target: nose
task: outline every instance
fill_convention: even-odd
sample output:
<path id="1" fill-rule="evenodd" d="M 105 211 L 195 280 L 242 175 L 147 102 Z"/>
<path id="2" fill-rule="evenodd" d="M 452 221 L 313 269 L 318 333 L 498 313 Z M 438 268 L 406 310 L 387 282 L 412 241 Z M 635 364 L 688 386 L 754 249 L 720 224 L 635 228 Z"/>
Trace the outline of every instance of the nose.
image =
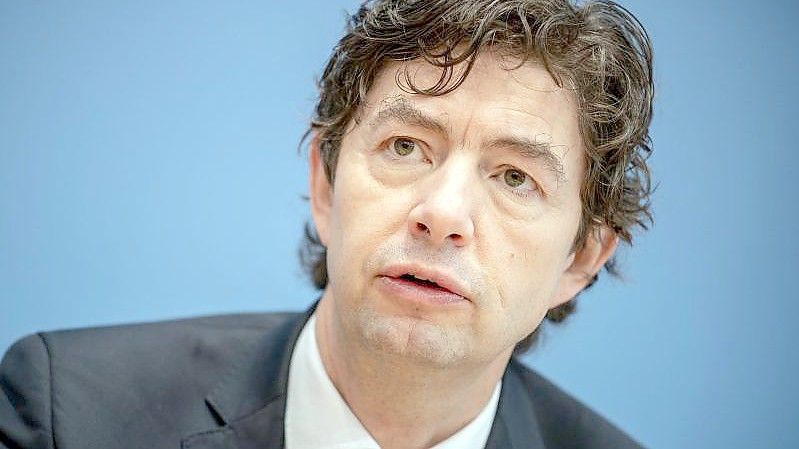
<path id="1" fill-rule="evenodd" d="M 420 200 L 408 215 L 408 224 L 411 235 L 417 238 L 426 240 L 431 245 L 437 247 L 444 246 L 449 242 L 458 247 L 468 245 L 474 238 L 475 225 L 473 220 L 474 196 L 473 187 L 476 183 L 469 178 L 467 168 L 451 166 L 446 170 L 442 166 L 430 177 L 420 192 Z"/>

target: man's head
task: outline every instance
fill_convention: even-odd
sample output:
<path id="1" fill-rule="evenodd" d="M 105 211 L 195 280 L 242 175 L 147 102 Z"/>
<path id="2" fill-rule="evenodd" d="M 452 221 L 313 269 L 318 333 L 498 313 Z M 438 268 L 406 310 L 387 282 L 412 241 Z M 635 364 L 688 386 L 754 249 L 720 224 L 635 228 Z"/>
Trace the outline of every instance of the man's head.
<path id="1" fill-rule="evenodd" d="M 333 296 L 343 325 L 374 343 L 395 351 L 409 351 L 441 363 L 473 354 L 489 356 L 534 333 L 543 316 L 559 322 L 572 310 L 575 296 L 594 281 L 603 264 L 610 268 L 618 237 L 630 243 L 632 227 L 649 221 L 648 129 L 653 95 L 650 45 L 642 28 L 625 10 L 611 3 L 589 3 L 579 8 L 558 0 L 472 0 L 404 1 L 368 1 L 352 19 L 347 33 L 335 49 L 320 81 L 320 97 L 311 129 L 311 206 L 321 245 L 305 253 L 316 285 Z M 467 299 L 439 306 L 403 302 L 401 274 L 434 277 Z M 310 245 L 319 240 L 309 231 Z"/>

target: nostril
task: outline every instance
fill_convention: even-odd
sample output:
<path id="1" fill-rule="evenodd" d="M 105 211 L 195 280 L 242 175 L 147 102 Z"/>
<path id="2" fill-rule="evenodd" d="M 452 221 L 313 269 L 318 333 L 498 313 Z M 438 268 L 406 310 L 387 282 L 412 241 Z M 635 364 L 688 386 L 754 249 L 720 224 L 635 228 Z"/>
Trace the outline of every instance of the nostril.
<path id="1" fill-rule="evenodd" d="M 418 231 L 424 232 L 428 232 L 428 227 L 422 223 L 418 222 L 417 222 L 416 226 Z"/>

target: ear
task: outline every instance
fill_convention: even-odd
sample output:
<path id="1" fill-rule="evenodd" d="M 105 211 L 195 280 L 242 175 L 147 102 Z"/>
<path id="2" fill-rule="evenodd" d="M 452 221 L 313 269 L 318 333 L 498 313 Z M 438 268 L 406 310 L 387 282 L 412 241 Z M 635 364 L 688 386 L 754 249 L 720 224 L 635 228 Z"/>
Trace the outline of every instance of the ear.
<path id="1" fill-rule="evenodd" d="M 332 199 L 332 189 L 326 174 L 320 153 L 319 144 L 319 135 L 314 133 L 309 146 L 309 193 L 312 217 L 316 228 L 317 233 L 322 244 L 327 248 L 328 236 L 328 229 L 330 218 Z"/>
<path id="2" fill-rule="evenodd" d="M 618 244 L 618 238 L 615 232 L 606 226 L 602 225 L 589 233 L 583 246 L 570 255 L 567 261 L 565 270 L 561 278 L 549 308 L 554 308 L 572 299 L 585 288 L 614 253 Z"/>

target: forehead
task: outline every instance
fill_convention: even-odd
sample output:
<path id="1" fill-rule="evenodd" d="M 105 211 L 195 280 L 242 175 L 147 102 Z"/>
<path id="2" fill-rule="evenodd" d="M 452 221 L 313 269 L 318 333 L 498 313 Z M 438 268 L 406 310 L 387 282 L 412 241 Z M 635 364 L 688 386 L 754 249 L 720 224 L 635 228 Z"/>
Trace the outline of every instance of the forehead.
<path id="1" fill-rule="evenodd" d="M 372 105 L 382 95 L 393 91 L 408 94 L 416 90 L 423 91 L 429 89 L 441 92 L 451 87 L 469 70 L 463 82 L 444 97 L 466 93 L 477 94 L 483 98 L 494 97 L 503 97 L 506 102 L 517 105 L 522 109 L 544 103 L 557 103 L 561 106 L 567 106 L 576 113 L 576 102 L 572 89 L 561 87 L 541 63 L 535 60 L 522 61 L 514 57 L 504 56 L 489 49 L 478 55 L 470 69 L 465 62 L 451 67 L 451 74 L 445 74 L 445 69 L 433 65 L 422 59 L 401 62 L 393 61 L 386 63 L 378 73 L 366 97 L 366 103 Z M 447 78 L 442 85 L 442 75 Z"/>

